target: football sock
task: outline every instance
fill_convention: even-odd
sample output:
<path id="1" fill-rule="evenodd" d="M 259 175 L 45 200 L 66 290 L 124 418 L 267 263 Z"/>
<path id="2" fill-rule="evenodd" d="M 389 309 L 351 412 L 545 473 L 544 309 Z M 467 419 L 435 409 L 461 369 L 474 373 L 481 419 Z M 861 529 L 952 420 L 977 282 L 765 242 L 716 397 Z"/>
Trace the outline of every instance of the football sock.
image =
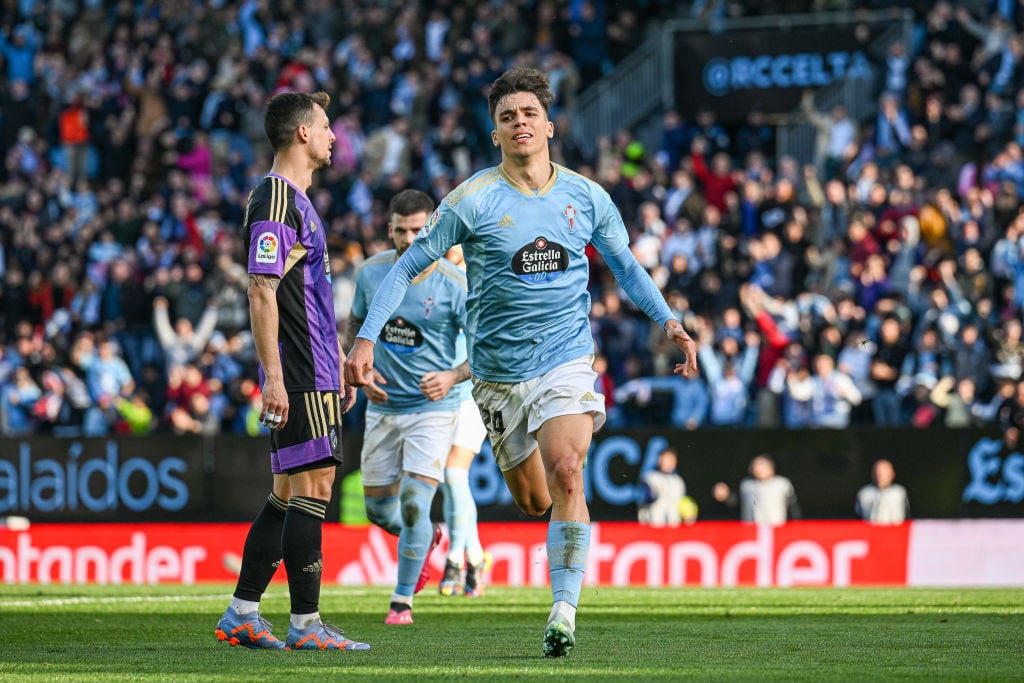
<path id="1" fill-rule="evenodd" d="M 322 526 L 328 501 L 306 497 L 292 496 L 285 516 L 282 541 L 284 561 L 287 572 L 292 615 L 309 615 L 318 611 L 322 569 Z"/>
<path id="2" fill-rule="evenodd" d="M 426 483 L 410 477 L 404 477 L 400 484 L 399 497 L 401 504 L 402 529 L 399 536 L 398 549 L 398 562 L 396 594 L 404 596 L 412 596 L 433 538 L 433 530 L 430 517 L 431 504 L 435 493 L 434 487 Z"/>
<path id="3" fill-rule="evenodd" d="M 237 613 L 244 616 L 258 611 L 260 603 L 252 601 L 244 600 L 235 597 L 231 599 L 230 607 Z"/>
<path id="4" fill-rule="evenodd" d="M 551 521 L 549 525 L 547 539 L 547 551 L 553 603 L 564 602 L 573 608 L 578 605 L 590 544 L 590 525 L 586 523 L 562 521 Z"/>
<path id="5" fill-rule="evenodd" d="M 400 535 L 402 528 L 401 517 L 399 511 L 399 496 L 373 497 L 366 496 L 364 500 L 368 519 L 373 523 L 393 535 Z"/>
<path id="6" fill-rule="evenodd" d="M 271 493 L 267 501 L 254 520 L 249 530 L 244 546 L 241 566 L 234 596 L 240 604 L 251 603 L 258 605 L 261 598 L 282 560 L 282 534 L 287 506 L 285 501 Z"/>
<path id="7" fill-rule="evenodd" d="M 570 630 L 575 631 L 575 622 L 576 608 L 563 601 L 558 601 L 553 604 L 548 620 L 549 624 L 558 619 L 566 622 L 569 626 Z"/>
<path id="8" fill-rule="evenodd" d="M 315 612 L 308 614 L 290 614 L 290 625 L 296 629 L 303 630 L 313 623 L 319 621 L 320 617 L 319 612 Z"/>
<path id="9" fill-rule="evenodd" d="M 413 595 L 399 595 L 396 593 L 391 596 L 391 608 L 397 612 L 402 612 L 413 608 Z"/>
<path id="10" fill-rule="evenodd" d="M 457 468 L 445 468 L 444 509 L 445 521 L 449 531 L 450 545 L 447 560 L 461 567 L 464 555 L 469 555 L 470 541 L 474 539 L 479 547 L 479 541 L 476 532 L 477 511 L 469 485 L 468 471 Z M 478 552 L 482 559 L 482 549 Z"/>

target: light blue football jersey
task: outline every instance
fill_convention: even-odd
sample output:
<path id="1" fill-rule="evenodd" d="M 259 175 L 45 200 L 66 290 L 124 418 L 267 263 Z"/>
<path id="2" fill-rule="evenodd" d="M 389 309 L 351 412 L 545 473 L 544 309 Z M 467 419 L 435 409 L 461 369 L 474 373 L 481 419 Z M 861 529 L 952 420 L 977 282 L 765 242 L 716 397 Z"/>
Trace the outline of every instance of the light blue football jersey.
<path id="1" fill-rule="evenodd" d="M 629 251 L 628 235 L 618 210 L 605 190 L 594 182 L 555 163 L 550 181 L 536 193 L 514 182 L 500 166 L 485 169 L 463 182 L 444 199 L 402 258 L 405 276 L 428 262 L 442 257 L 453 244 L 462 243 L 469 286 L 467 335 L 472 376 L 493 382 L 519 382 L 534 378 L 562 364 L 595 352 L 590 326 L 589 265 L 585 249 L 590 242 L 605 258 L 630 276 L 626 294 L 662 326 L 672 317 L 666 302 Z M 359 336 L 372 339 L 398 292 L 402 284 L 396 279 L 381 293 Z"/>
<path id="2" fill-rule="evenodd" d="M 466 306 L 467 286 L 464 272 L 446 259 L 442 259 L 412 281 L 401 303 L 376 337 L 375 367 L 388 381 L 382 387 L 388 394 L 388 401 L 382 404 L 369 403 L 367 409 L 388 414 L 434 411 L 454 411 L 465 396 L 454 389 L 443 399 L 432 403 L 419 389 L 420 378 L 426 373 L 454 368 L 466 359 L 465 353 L 459 358 L 456 341 L 466 324 Z M 357 318 L 365 318 L 374 294 L 397 260 L 395 250 L 387 250 L 366 260 L 357 273 L 351 314 Z"/>

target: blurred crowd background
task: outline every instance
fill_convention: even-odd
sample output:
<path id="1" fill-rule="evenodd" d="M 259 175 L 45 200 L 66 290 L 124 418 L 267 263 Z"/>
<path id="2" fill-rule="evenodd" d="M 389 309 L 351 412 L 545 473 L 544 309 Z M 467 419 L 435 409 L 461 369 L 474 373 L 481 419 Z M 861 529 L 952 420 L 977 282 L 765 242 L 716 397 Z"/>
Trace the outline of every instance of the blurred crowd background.
<path id="1" fill-rule="evenodd" d="M 4 0 L 0 42 L 0 433 L 94 436 L 116 433 L 261 433 L 255 352 L 248 330 L 246 251 L 238 233 L 247 192 L 271 166 L 261 118 L 267 97 L 286 90 L 327 90 L 336 140 L 331 167 L 317 174 L 309 193 L 329 230 L 336 309 L 341 325 L 348 316 L 355 270 L 365 258 L 387 247 L 386 204 L 395 191 L 414 186 L 440 199 L 464 178 L 500 159 L 490 143 L 486 93 L 491 81 L 510 65 L 529 64 L 548 72 L 555 92 L 553 158 L 604 185 L 622 212 L 635 254 L 699 344 L 700 377 L 685 380 L 671 374 L 677 352 L 620 291 L 596 252 L 590 254 L 596 364 L 612 427 L 671 423 L 680 428 L 1020 425 L 1024 420 L 1024 254 L 1024 147 L 1024 4 L 1005 0 L 970 2 L 776 2 L 551 0 L 368 2 L 360 0 L 192 1 Z M 813 164 L 776 154 L 774 124 L 754 109 L 742 125 L 722 125 L 712 107 L 702 107 L 692 119 L 668 110 L 656 144 L 623 130 L 585 146 L 573 137 L 572 114 L 578 94 L 625 59 L 662 22 L 675 18 L 715 19 L 743 15 L 907 7 L 914 12 L 913 39 L 893 46 L 878 66 L 877 117 L 854 121 L 842 104 L 819 112 L 809 96 L 795 113 L 818 131 Z"/>

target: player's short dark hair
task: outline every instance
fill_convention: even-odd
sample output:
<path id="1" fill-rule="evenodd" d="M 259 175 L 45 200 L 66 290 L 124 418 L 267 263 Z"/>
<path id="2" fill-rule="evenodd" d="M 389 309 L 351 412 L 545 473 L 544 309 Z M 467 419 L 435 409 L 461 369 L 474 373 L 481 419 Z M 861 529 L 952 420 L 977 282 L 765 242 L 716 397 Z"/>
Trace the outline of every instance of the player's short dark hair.
<path id="1" fill-rule="evenodd" d="M 514 67 L 504 72 L 492 85 L 488 95 L 489 111 L 490 116 L 493 121 L 498 104 L 502 99 L 514 93 L 523 92 L 528 92 L 535 95 L 546 113 L 548 112 L 551 104 L 554 100 L 554 94 L 550 88 L 550 81 L 545 73 L 537 69 L 529 67 Z"/>
<path id="2" fill-rule="evenodd" d="M 401 191 L 392 198 L 389 204 L 388 211 L 388 218 L 394 215 L 407 216 L 422 212 L 428 215 L 432 213 L 435 207 L 434 200 L 427 194 L 419 190 L 411 189 L 407 189 Z"/>
<path id="3" fill-rule="evenodd" d="M 329 94 L 321 91 L 312 94 L 295 92 L 282 93 L 271 98 L 267 105 L 264 120 L 264 129 L 269 142 L 275 153 L 287 147 L 293 142 L 297 126 L 312 124 L 316 105 L 326 110 L 330 102 Z"/>

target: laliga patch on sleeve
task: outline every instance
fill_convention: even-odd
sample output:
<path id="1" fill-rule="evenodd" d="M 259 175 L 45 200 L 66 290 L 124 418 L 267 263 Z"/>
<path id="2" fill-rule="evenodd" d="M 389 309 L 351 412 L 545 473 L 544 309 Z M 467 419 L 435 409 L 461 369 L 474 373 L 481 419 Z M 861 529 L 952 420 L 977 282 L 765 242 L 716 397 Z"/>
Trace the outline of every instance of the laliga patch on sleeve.
<path id="1" fill-rule="evenodd" d="M 279 238 L 274 234 L 270 232 L 265 232 L 260 234 L 257 240 L 255 259 L 256 263 L 266 263 L 268 264 L 277 263 L 280 249 L 280 245 Z"/>
<path id="2" fill-rule="evenodd" d="M 425 239 L 430 233 L 437 222 L 439 217 L 439 210 L 435 210 L 422 228 L 417 236 L 420 239 Z"/>

